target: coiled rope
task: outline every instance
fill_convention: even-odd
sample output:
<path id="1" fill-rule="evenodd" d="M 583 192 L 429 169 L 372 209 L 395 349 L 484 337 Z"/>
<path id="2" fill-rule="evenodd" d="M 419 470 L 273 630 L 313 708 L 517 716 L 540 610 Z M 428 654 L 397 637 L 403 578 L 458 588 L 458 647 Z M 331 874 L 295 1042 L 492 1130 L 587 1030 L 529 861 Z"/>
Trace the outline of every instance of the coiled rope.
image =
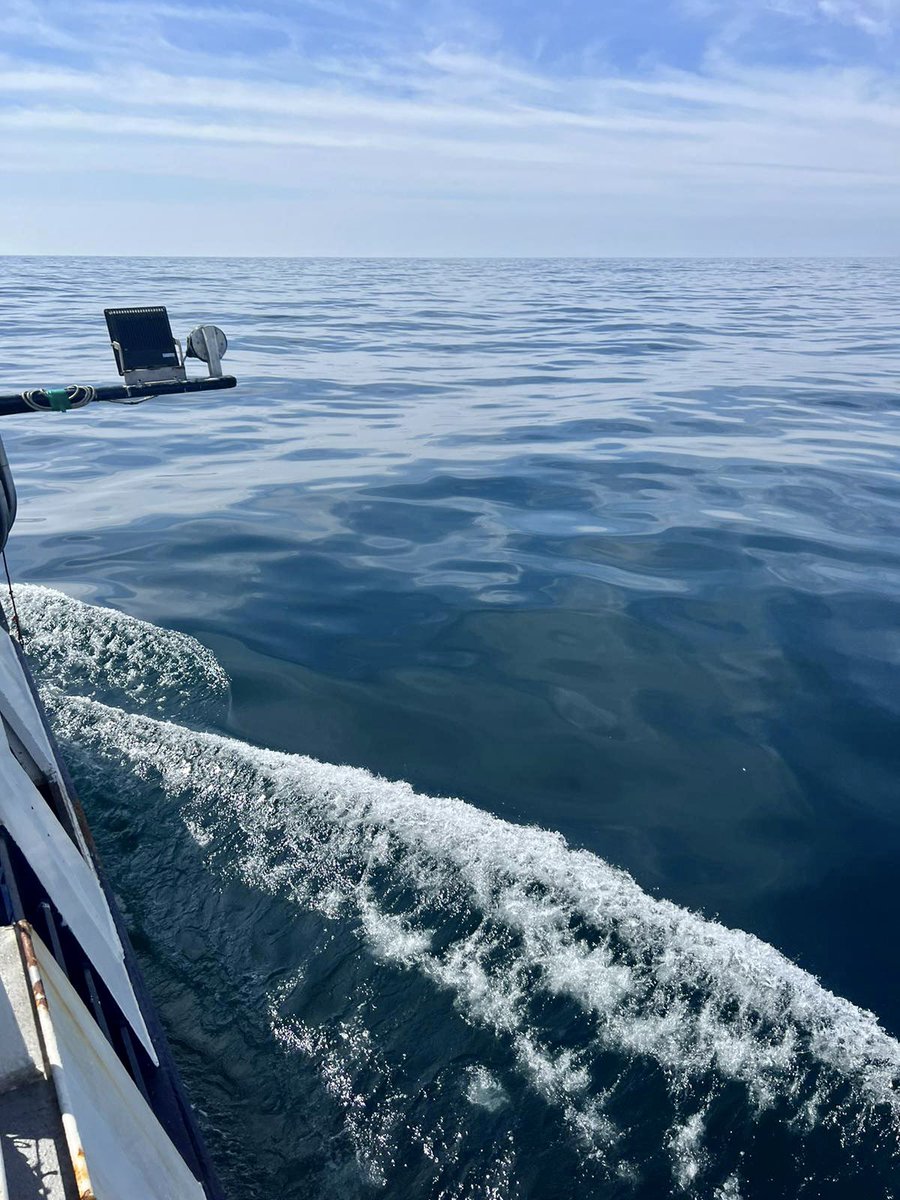
<path id="1" fill-rule="evenodd" d="M 63 388 L 45 389 L 32 389 L 22 393 L 22 398 L 28 407 L 37 412 L 66 411 L 84 407 L 96 399 L 96 388 L 88 385 L 72 385 Z"/>

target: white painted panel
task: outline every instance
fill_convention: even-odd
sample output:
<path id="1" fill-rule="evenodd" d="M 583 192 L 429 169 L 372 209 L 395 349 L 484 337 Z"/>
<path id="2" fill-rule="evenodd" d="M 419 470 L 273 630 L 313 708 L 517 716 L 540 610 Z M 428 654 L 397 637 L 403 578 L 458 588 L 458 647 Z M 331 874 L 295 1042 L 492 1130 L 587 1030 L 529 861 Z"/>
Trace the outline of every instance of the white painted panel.
<path id="1" fill-rule="evenodd" d="M 10 636 L 0 629 L 0 709 L 43 773 L 58 777 L 58 771 L 48 738 Z"/>
<path id="2" fill-rule="evenodd" d="M 75 1139 L 74 1151 L 81 1147 L 95 1200 L 204 1200 L 204 1191 L 186 1165 L 50 953 L 36 935 L 32 934 L 35 953 L 47 1000 L 47 1007 L 54 1045 L 45 1042 L 67 1134 Z"/>
<path id="3" fill-rule="evenodd" d="M 5 737 L 0 736 L 0 818 L 113 996 L 130 1024 L 154 1061 L 158 1061 L 124 964 L 123 950 L 103 891 L 95 875 L 42 797 L 11 753 Z"/>
<path id="4" fill-rule="evenodd" d="M 83 856 L 96 874 L 95 868 L 67 790 L 63 783 L 52 747 L 11 637 L 0 628 L 0 711 L 23 745 L 40 771 L 46 776 L 57 780 L 64 797 L 70 821 Z"/>

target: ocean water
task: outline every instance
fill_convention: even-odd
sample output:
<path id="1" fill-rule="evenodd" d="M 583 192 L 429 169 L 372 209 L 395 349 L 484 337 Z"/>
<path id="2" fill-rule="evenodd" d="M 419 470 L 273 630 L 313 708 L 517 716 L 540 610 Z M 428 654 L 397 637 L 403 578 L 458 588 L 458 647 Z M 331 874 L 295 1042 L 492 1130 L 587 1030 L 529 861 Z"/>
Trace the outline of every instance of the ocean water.
<path id="1" fill-rule="evenodd" d="M 167 303 L 177 336 L 206 319 L 227 329 L 236 392 L 4 420 L 1 430 L 20 490 L 20 515 L 8 548 L 28 650 L 187 1084 L 232 1200 L 271 1198 L 497 1200 L 583 1197 L 890 1200 L 900 1194 L 900 1012 L 897 965 L 900 728 L 900 396 L 900 261 L 459 261 L 18 259 L 0 259 L 0 388 L 107 380 L 113 373 L 101 309 L 116 303 Z"/>

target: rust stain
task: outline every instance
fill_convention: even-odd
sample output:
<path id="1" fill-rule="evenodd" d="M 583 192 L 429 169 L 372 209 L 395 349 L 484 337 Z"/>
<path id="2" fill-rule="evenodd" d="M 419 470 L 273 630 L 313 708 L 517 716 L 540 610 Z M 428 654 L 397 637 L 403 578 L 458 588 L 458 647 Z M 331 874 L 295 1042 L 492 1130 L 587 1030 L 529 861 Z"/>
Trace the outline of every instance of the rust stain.
<path id="1" fill-rule="evenodd" d="M 38 1008 L 50 1012 L 43 984 L 39 971 L 39 964 L 35 952 L 29 926 L 24 920 L 20 920 L 17 924 L 20 936 L 20 942 L 28 971 L 35 1002 Z"/>
<path id="2" fill-rule="evenodd" d="M 42 1025 L 42 1039 L 45 1044 L 45 1054 L 47 1031 L 53 1034 L 49 1007 L 40 971 L 40 965 L 35 950 L 30 926 L 26 920 L 16 922 L 21 950 L 26 964 L 36 1007 L 47 1015 L 43 1019 L 49 1024 L 46 1031 Z M 90 1178 L 85 1154 L 79 1140 L 72 1136 L 75 1128 L 74 1117 L 69 1113 L 72 1124 L 72 1131 L 66 1124 L 67 1109 L 63 1107 L 63 1125 L 79 1200 L 97 1200 Z M 62 1100 L 59 1084 L 54 1074 L 57 1096 L 62 1108 Z"/>
<path id="3" fill-rule="evenodd" d="M 17 923 L 26 964 L 29 968 L 38 969 L 38 963 L 30 934 L 30 927 L 26 921 L 20 919 Z"/>
<path id="4" fill-rule="evenodd" d="M 79 1200 L 97 1200 L 91 1183 L 84 1152 L 82 1147 L 78 1146 L 71 1154 L 73 1170 L 78 1191 Z"/>

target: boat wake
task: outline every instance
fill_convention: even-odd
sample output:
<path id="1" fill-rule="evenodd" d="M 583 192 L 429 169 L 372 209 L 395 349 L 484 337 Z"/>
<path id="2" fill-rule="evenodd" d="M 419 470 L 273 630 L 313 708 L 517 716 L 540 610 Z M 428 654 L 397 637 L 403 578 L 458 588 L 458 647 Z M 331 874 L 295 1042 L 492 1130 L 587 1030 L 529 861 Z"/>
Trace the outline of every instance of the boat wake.
<path id="1" fill-rule="evenodd" d="M 213 656 L 191 639 L 33 585 L 20 585 L 16 594 L 31 660 L 77 780 L 107 778 L 109 788 L 157 788 L 179 814 L 209 874 L 287 903 L 351 934 L 376 972 L 414 979 L 418 995 L 452 999 L 453 1018 L 496 1046 L 497 1063 L 461 1062 L 457 1072 L 468 1110 L 509 1130 L 509 1145 L 497 1146 L 477 1188 L 463 1169 L 465 1153 L 449 1136 L 424 1194 L 438 1194 L 457 1154 L 456 1186 L 443 1194 L 509 1196 L 522 1193 L 528 1146 L 515 1136 L 517 1104 L 523 1121 L 525 1100 L 552 1115 L 557 1136 L 596 1194 L 717 1197 L 856 1195 L 889 1197 L 900 1141 L 900 1048 L 871 1015 L 832 993 L 770 945 L 645 893 L 629 875 L 547 830 L 508 823 L 457 799 L 429 797 L 360 770 L 264 750 L 195 726 L 225 721 L 228 680 Z M 361 1024 L 362 1003 L 338 1028 L 308 1018 L 286 984 L 269 995 L 270 1030 L 283 1052 L 313 1061 L 332 1100 L 340 1106 L 368 1186 L 391 1190 L 398 1182 L 398 1138 L 428 1143 L 407 1090 L 395 1086 L 391 1103 L 370 1104 L 359 1081 L 396 1073 L 372 1030 Z M 773 1190 L 766 1162 L 795 1163 L 795 1191 Z"/>

